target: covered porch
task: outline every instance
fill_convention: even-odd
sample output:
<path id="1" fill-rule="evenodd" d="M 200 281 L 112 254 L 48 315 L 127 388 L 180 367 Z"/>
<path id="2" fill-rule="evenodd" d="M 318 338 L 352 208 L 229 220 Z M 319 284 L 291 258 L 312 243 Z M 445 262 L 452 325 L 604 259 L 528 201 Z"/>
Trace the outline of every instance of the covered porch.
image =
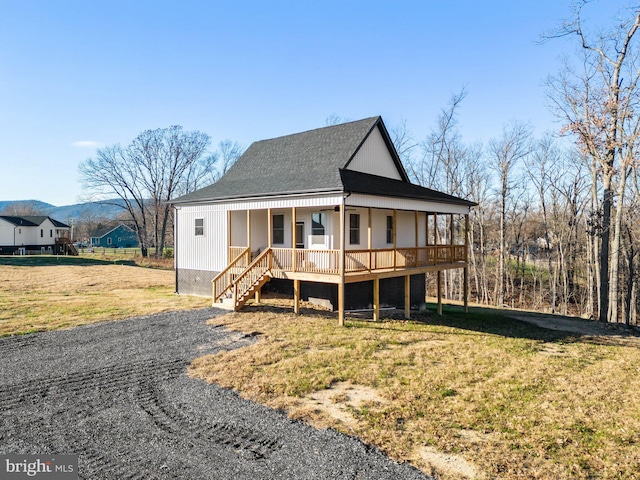
<path id="1" fill-rule="evenodd" d="M 373 281 L 373 317 L 378 320 L 380 309 L 379 281 L 384 278 L 405 277 L 405 315 L 409 317 L 409 282 L 412 275 L 436 272 L 438 288 L 438 310 L 441 311 L 441 271 L 458 267 L 464 269 L 464 302 L 466 310 L 468 289 L 467 252 L 468 210 L 460 212 L 421 211 L 350 205 L 345 203 L 329 207 L 302 207 L 235 210 L 227 212 L 227 225 L 228 265 L 213 281 L 214 303 L 225 295 L 232 297 L 236 309 L 255 294 L 259 300 L 260 287 L 273 278 L 292 280 L 294 288 L 294 311 L 299 312 L 300 282 L 314 282 L 338 285 L 338 315 L 340 324 L 344 324 L 344 286 L 349 283 Z"/>

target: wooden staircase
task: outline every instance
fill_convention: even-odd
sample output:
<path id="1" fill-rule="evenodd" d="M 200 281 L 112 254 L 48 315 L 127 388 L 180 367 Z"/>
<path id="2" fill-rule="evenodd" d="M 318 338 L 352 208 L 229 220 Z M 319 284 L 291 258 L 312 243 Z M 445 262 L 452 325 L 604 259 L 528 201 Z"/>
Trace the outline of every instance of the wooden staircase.
<path id="1" fill-rule="evenodd" d="M 272 257 L 272 252 L 269 247 L 262 252 L 239 274 L 234 274 L 233 271 L 238 269 L 244 255 L 250 255 L 249 248 L 237 258 L 222 272 L 213 280 L 214 298 L 214 305 L 226 295 L 230 294 L 233 300 L 233 310 L 238 311 L 246 302 L 250 298 L 266 283 L 271 279 Z"/>
<path id="2" fill-rule="evenodd" d="M 61 237 L 55 240 L 56 245 L 62 245 L 63 249 L 63 253 L 66 255 L 76 256 L 80 255 L 77 249 L 73 244 L 69 238 L 65 237 Z"/>

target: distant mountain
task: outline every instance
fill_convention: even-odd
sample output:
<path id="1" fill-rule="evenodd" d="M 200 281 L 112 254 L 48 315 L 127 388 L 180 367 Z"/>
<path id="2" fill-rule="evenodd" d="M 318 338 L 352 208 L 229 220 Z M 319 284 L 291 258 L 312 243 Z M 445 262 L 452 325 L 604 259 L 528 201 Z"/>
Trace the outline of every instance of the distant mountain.
<path id="1" fill-rule="evenodd" d="M 55 206 L 48 203 L 35 200 L 0 201 L 0 215 L 8 207 L 17 204 L 31 208 L 39 213 L 48 215 L 57 220 L 68 224 L 73 219 L 77 221 L 93 219 L 114 219 L 120 215 L 123 211 L 122 207 L 123 201 L 119 199 L 114 199 L 97 202 L 92 202 L 82 203 L 64 206 Z"/>
<path id="2" fill-rule="evenodd" d="M 55 206 L 48 203 L 36 200 L 21 200 L 17 201 L 0 201 L 0 215 L 8 206 L 16 204 L 20 204 L 39 211 L 46 212 L 50 211 L 52 209 L 56 208 Z"/>
<path id="3" fill-rule="evenodd" d="M 92 218 L 97 219 L 97 218 L 114 219 L 124 212 L 122 207 L 124 204 L 122 200 L 118 199 L 114 199 L 101 202 L 90 202 L 58 207 L 54 207 L 49 215 L 60 221 L 67 222 L 71 219 L 79 220 Z"/>

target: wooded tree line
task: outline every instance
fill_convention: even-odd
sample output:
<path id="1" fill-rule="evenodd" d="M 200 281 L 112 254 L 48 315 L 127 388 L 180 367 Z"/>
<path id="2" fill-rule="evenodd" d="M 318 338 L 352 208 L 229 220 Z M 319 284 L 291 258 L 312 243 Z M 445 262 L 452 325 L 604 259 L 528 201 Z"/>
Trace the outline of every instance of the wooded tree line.
<path id="1" fill-rule="evenodd" d="M 579 41 L 579 53 L 567 61 L 561 71 L 547 79 L 547 89 L 551 107 L 563 126 L 560 131 L 534 137 L 532 126 L 514 121 L 505 126 L 501 135 L 484 145 L 471 145 L 464 142 L 457 128 L 458 111 L 467 92 L 454 95 L 424 139 L 416 143 L 403 123 L 392 132 L 397 147 L 415 182 L 478 202 L 479 206 L 472 209 L 470 227 L 470 272 L 472 296 L 480 303 L 518 307 L 584 316 L 612 322 L 638 323 L 640 268 L 640 175 L 637 151 L 640 134 L 639 79 L 637 32 L 640 22 L 640 8 L 630 9 L 628 17 L 605 33 L 591 34 L 583 23 L 581 14 L 589 2 L 580 2 L 575 5 L 573 17 L 547 39 L 572 35 Z M 447 271 L 445 292 L 454 298 L 462 298 L 461 273 Z"/>

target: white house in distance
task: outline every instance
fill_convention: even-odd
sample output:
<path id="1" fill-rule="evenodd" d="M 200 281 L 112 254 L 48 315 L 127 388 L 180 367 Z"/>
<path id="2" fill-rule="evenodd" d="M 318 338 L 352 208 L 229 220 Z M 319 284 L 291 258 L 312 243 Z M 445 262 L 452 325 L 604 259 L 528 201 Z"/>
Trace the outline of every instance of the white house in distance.
<path id="1" fill-rule="evenodd" d="M 77 251 L 71 243 L 70 236 L 71 227 L 48 216 L 16 216 L 0 215 L 0 254 L 14 255 L 35 254 L 68 254 L 77 255 Z"/>
<path id="2" fill-rule="evenodd" d="M 339 321 L 343 323 L 345 309 L 372 307 L 377 320 L 381 303 L 404 308 L 408 317 L 410 307 L 425 301 L 425 273 L 436 272 L 439 287 L 442 269 L 464 268 L 465 293 L 468 289 L 466 233 L 470 209 L 475 203 L 410 183 L 408 177 L 381 118 L 372 117 L 360 120 L 253 143 L 217 183 L 171 201 L 175 209 L 175 260 L 177 293 L 213 295 L 214 304 L 226 297 L 233 298 L 234 309 L 238 309 L 267 283 L 274 289 L 291 293 L 294 298 L 294 311 L 299 312 L 299 299 L 322 300 L 339 312 Z"/>

